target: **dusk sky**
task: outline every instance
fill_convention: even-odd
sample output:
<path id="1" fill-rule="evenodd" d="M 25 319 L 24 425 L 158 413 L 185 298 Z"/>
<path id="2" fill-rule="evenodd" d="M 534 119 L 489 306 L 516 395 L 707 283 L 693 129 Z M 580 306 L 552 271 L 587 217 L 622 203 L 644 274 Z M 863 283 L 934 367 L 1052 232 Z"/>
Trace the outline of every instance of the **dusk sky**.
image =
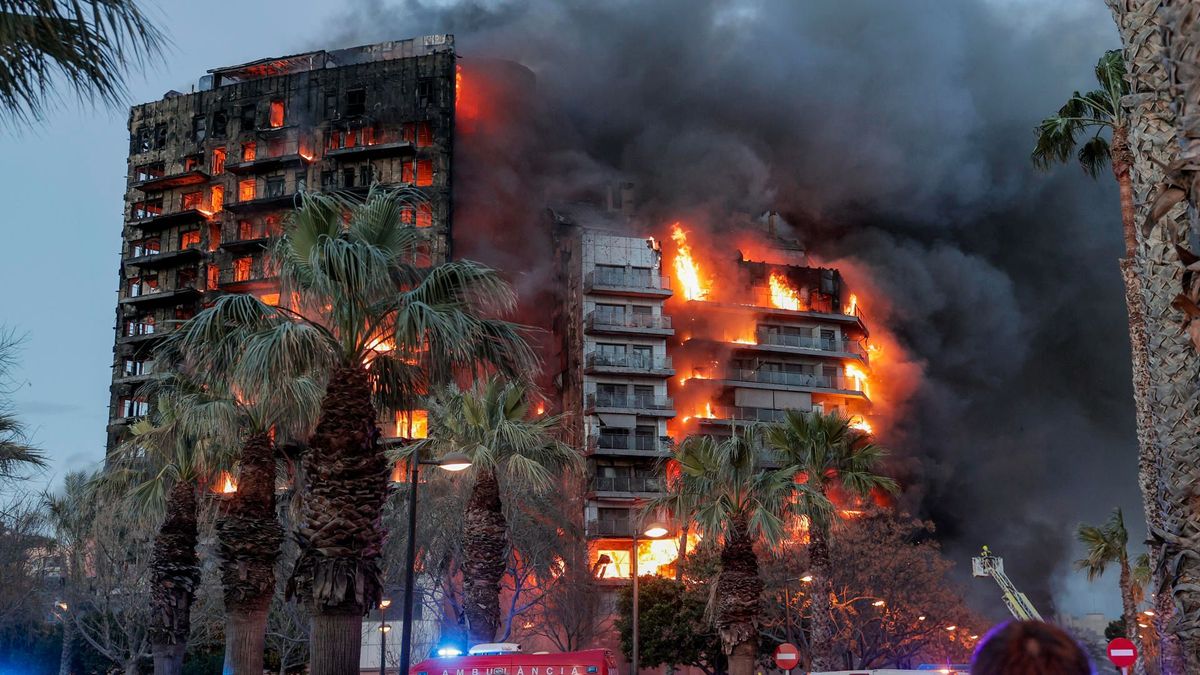
<path id="1" fill-rule="evenodd" d="M 14 400 L 36 443 L 52 457 L 53 467 L 38 479 L 54 485 L 67 470 L 96 468 L 103 462 L 128 146 L 127 109 L 91 108 L 66 94 L 43 121 L 0 127 L 0 144 L 5 160 L 0 166 L 7 210 L 3 262 L 0 266 L 0 324 L 26 336 L 17 373 L 21 384 Z M 368 41 L 404 38 L 445 31 L 443 26 L 420 24 L 437 15 L 427 10 L 413 13 L 422 19 L 405 19 L 404 1 L 391 4 L 376 0 L 342 4 L 307 0 L 213 0 L 202 3 L 168 0 L 146 4 L 168 33 L 171 44 L 160 60 L 129 81 L 128 103 L 156 100 L 169 90 L 190 91 L 207 69 L 312 49 L 345 47 Z M 1091 67 L 1101 50 L 1118 46 L 1108 11 L 1100 0 L 1066 0 L 1049 4 L 1036 0 L 982 0 L 978 3 L 1009 12 L 1008 30 L 1024 39 L 1042 24 L 1038 14 L 1051 4 L 1056 18 L 1073 25 L 1060 25 L 1064 51 L 1082 55 L 1069 64 L 1077 77 L 1058 86 L 1060 98 L 1091 84 Z M 1061 607 L 1072 613 L 1119 610 L 1114 583 L 1088 584 L 1081 574 L 1068 574 L 1060 591 Z M 1085 186 L 1082 191 L 1110 200 L 1114 229 L 1118 223 L 1115 189 L 1106 175 L 1100 188 Z M 368 30 L 378 12 L 388 13 L 387 29 L 404 25 L 406 33 L 383 36 Z M 1110 261 L 1114 292 L 1119 238 L 1115 229 L 1102 237 L 1112 250 L 1100 259 Z M 1089 181 L 1073 165 L 1055 173 L 1079 184 Z M 1101 519 L 1115 498 L 1093 506 L 1087 517 Z M 1137 503 L 1125 503 L 1130 521 L 1141 520 Z M 1132 400 L 1128 403 L 1129 448 L 1132 453 Z M 1108 300 L 1123 313 L 1122 297 L 1115 291 Z M 972 50 L 1004 49 L 1003 44 L 975 44 Z M 1057 106 L 1038 101 L 1040 114 L 1049 114 Z M 460 51 L 470 56 L 471 41 L 460 39 Z M 1023 134 L 1011 141 L 1025 146 L 1032 138 Z M 1133 473 L 1124 499 L 1135 494 Z M 1020 80 L 1027 74 L 1011 71 L 1004 76 Z M 1113 369 L 1128 369 L 1127 362 L 1107 364 Z M 1029 117 L 1030 130 L 1038 119 Z"/>

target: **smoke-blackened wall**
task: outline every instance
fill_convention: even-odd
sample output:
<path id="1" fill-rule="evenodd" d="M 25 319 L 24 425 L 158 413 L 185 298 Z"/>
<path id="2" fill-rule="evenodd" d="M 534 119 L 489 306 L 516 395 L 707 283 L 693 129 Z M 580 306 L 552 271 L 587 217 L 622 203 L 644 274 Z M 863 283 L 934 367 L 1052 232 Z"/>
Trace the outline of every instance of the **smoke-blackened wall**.
<path id="1" fill-rule="evenodd" d="M 659 224 L 702 212 L 719 233 L 723 213 L 779 210 L 825 264 L 841 260 L 868 278 L 848 282 L 877 289 L 887 300 L 868 310 L 871 322 L 885 322 L 924 370 L 892 442 L 907 461 L 911 498 L 937 521 L 948 552 L 963 562 L 984 543 L 1004 554 L 1010 573 L 1045 612 L 1068 569 L 1072 530 L 1080 520 L 1098 520 L 1114 505 L 1138 513 L 1128 349 L 1117 259 L 1121 251 L 1116 195 L 1109 178 L 1093 182 L 1073 167 L 1038 175 L 1028 162 L 1033 126 L 1075 90 L 1089 86 L 1093 62 L 1117 40 L 1103 5 L 1087 1 L 978 0 L 974 2 L 758 1 L 737 3 L 698 0 L 598 3 L 590 0 L 433 3 L 369 1 L 358 3 L 346 19 L 346 44 L 435 32 L 454 32 L 463 55 L 518 60 L 538 77 L 519 135 L 491 139 L 504 151 L 503 208 L 520 207 L 520 217 L 505 216 L 502 238 L 457 250 L 508 269 L 524 289 L 550 259 L 535 243 L 547 224 L 534 213 L 548 200 L 577 198 L 584 187 L 622 178 L 637 183 L 641 217 Z M 468 195 L 466 182 L 497 165 L 462 166 L 470 151 L 459 138 L 457 197 Z M 999 607 L 994 587 L 977 584 L 981 604 Z M 473 226 L 465 208 L 455 213 L 459 234 Z"/>

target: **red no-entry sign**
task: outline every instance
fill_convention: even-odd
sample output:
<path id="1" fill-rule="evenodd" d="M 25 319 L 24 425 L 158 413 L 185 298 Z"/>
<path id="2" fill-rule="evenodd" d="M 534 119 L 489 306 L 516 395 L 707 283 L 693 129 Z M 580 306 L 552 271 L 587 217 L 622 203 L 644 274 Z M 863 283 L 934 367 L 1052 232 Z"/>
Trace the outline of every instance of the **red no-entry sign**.
<path id="1" fill-rule="evenodd" d="M 788 643 L 783 643 L 778 646 L 774 653 L 774 659 L 777 666 L 783 670 L 789 670 L 797 666 L 799 662 L 799 650 L 795 645 Z"/>
<path id="2" fill-rule="evenodd" d="M 1126 668 L 1132 666 L 1136 661 L 1138 653 L 1136 645 L 1131 641 L 1125 638 L 1116 638 L 1109 643 L 1107 649 L 1107 655 L 1111 662 L 1118 668 Z"/>

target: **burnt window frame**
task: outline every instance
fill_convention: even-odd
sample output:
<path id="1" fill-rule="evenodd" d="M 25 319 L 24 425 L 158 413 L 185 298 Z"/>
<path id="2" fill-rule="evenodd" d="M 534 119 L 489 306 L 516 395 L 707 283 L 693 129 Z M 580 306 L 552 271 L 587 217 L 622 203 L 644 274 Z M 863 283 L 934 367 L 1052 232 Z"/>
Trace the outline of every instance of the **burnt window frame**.
<path id="1" fill-rule="evenodd" d="M 365 87 L 355 87 L 346 91 L 346 106 L 345 113 L 347 117 L 366 115 L 367 107 L 367 93 Z"/>
<path id="2" fill-rule="evenodd" d="M 208 137 L 208 125 L 207 116 L 203 114 L 193 115 L 191 130 L 191 138 L 193 142 L 204 142 Z"/>

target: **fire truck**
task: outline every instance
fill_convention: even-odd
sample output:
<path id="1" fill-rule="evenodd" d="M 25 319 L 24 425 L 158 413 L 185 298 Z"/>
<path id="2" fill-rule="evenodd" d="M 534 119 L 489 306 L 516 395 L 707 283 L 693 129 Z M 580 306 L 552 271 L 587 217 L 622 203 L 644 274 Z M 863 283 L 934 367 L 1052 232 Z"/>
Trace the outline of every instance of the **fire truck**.
<path id="1" fill-rule="evenodd" d="M 519 645 L 512 643 L 484 644 L 473 647 L 467 655 L 430 658 L 413 665 L 410 670 L 410 675 L 619 675 L 613 655 L 606 649 L 595 649 L 561 653 L 522 653 Z"/>

